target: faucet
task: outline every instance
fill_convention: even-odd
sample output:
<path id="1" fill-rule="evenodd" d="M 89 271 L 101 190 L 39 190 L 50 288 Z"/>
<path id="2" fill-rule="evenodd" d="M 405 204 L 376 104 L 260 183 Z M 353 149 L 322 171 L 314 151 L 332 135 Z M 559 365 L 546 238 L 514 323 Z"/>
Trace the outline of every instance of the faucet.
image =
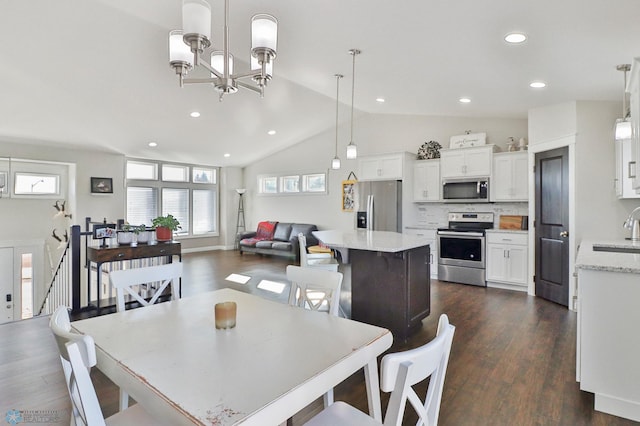
<path id="1" fill-rule="evenodd" d="M 631 234 L 630 241 L 640 241 L 640 220 L 634 217 L 637 212 L 640 211 L 640 207 L 636 207 L 630 214 L 624 223 L 623 227 L 631 230 Z"/>

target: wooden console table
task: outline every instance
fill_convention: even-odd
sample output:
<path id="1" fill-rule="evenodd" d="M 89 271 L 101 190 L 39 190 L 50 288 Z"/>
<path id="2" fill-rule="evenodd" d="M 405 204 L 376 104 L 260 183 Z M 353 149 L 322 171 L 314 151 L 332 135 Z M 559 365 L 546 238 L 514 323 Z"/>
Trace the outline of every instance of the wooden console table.
<path id="1" fill-rule="evenodd" d="M 181 250 L 181 243 L 173 241 L 168 242 L 159 242 L 156 244 L 140 244 L 136 246 L 124 245 L 117 245 L 109 247 L 87 247 L 87 252 L 86 254 L 88 267 L 87 290 L 87 299 L 89 304 L 91 300 L 91 262 L 95 263 L 97 272 L 97 288 L 98 296 L 96 300 L 98 312 L 100 309 L 100 290 L 102 282 L 102 276 L 101 269 L 103 264 L 113 262 L 166 256 L 170 264 L 173 260 L 173 256 L 178 256 L 179 260 L 182 261 Z M 181 286 L 179 286 L 179 293 L 181 293 Z"/>

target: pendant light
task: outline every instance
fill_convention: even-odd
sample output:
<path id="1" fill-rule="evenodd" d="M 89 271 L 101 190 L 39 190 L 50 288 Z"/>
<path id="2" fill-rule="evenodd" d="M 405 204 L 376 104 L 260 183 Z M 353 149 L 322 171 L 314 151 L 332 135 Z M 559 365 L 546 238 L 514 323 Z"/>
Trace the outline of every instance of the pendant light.
<path id="1" fill-rule="evenodd" d="M 338 115 L 339 109 L 339 79 L 344 77 L 340 74 L 335 74 L 336 80 L 336 117 L 335 140 L 335 156 L 332 161 L 331 166 L 333 170 L 338 170 L 341 166 L 341 162 L 337 154 L 338 142 L 338 125 L 339 113 Z"/>
<path id="2" fill-rule="evenodd" d="M 626 90 L 627 78 L 626 80 L 627 72 L 630 70 L 631 66 L 630 64 L 622 64 L 615 67 L 619 71 L 623 71 L 624 73 L 623 103 L 623 113 L 622 118 L 616 120 L 615 127 L 615 140 L 622 140 L 631 138 L 631 122 L 627 120 L 628 116 L 628 113 L 626 105 Z"/>
<path id="3" fill-rule="evenodd" d="M 351 114 L 351 134 L 350 141 L 347 147 L 346 151 L 346 155 L 347 159 L 357 159 L 357 146 L 353 142 L 353 127 L 354 103 L 355 81 L 355 57 L 362 52 L 357 49 L 352 49 L 348 51 L 353 56 L 352 79 L 352 91 Z"/>

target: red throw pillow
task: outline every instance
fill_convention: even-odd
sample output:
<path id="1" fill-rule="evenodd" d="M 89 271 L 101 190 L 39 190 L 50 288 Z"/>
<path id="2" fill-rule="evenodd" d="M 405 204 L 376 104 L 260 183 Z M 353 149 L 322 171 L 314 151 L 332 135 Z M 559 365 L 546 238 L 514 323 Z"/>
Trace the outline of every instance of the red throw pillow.
<path id="1" fill-rule="evenodd" d="M 255 238 L 259 240 L 272 240 L 274 235 L 276 226 L 278 222 L 262 221 L 264 222 L 259 222 Z"/>

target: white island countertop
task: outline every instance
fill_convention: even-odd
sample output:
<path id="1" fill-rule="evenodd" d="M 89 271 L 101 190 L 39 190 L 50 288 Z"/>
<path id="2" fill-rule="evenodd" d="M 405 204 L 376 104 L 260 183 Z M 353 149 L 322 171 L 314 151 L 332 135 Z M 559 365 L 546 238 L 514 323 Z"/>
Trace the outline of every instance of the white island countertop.
<path id="1" fill-rule="evenodd" d="M 356 230 L 352 231 L 326 230 L 328 231 L 312 231 L 313 235 L 323 244 L 335 249 L 351 249 L 386 252 L 398 252 L 429 245 L 430 241 L 428 238 L 412 235 L 383 231 Z"/>
<path id="2" fill-rule="evenodd" d="M 583 240 L 580 244 L 575 264 L 576 269 L 586 269 L 612 272 L 633 273 L 640 274 L 640 254 L 619 252 L 603 251 L 597 251 L 593 249 L 594 244 L 603 248 L 620 249 L 635 249 L 640 250 L 640 243 L 627 240 L 607 241 L 601 241 Z"/>

